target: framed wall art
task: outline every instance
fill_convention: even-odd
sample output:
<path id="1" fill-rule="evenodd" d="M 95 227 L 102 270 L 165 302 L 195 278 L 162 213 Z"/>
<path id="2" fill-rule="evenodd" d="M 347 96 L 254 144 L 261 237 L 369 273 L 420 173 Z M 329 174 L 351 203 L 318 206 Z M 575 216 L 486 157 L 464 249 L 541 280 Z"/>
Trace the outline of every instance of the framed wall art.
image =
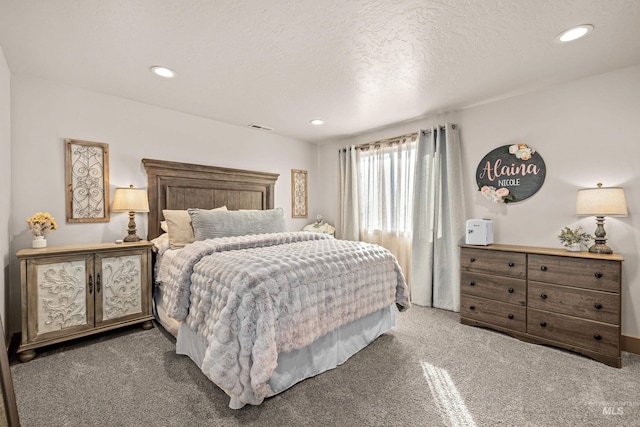
<path id="1" fill-rule="evenodd" d="M 480 162 L 476 171 L 476 181 L 478 189 L 487 200 L 496 203 L 510 203 L 523 201 L 534 195 L 542 186 L 545 180 L 546 172 L 546 165 L 539 153 L 532 147 L 525 144 L 511 144 L 496 148 L 487 154 Z"/>
<path id="2" fill-rule="evenodd" d="M 291 170 L 292 182 L 292 218 L 308 218 L 307 197 L 307 171 L 303 170 Z"/>
<path id="3" fill-rule="evenodd" d="M 70 223 L 79 222 L 106 222 L 110 221 L 109 180 L 109 159 L 108 144 L 102 143 L 69 139 L 65 139 L 66 155 L 65 175 L 66 179 L 66 221 Z"/>

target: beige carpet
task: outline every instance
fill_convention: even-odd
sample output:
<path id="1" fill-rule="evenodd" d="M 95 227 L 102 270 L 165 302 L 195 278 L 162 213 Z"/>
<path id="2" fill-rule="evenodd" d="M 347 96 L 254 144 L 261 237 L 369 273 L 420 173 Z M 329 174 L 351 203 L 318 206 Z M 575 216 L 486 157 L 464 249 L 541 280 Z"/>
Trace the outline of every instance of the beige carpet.
<path id="1" fill-rule="evenodd" d="M 255 407 L 246 407 L 238 411 L 228 409 L 228 398 L 202 374 L 188 358 L 175 355 L 173 341 L 158 328 L 146 331 L 134 328 L 59 346 L 40 354 L 31 362 L 11 365 L 22 426 L 335 426 L 640 426 L 640 356 L 623 353 L 623 369 L 612 368 L 584 357 L 553 348 L 528 344 L 492 331 L 460 325 L 459 314 L 414 306 L 410 311 L 399 315 L 396 330 L 380 338 L 337 369 L 307 380 Z"/>

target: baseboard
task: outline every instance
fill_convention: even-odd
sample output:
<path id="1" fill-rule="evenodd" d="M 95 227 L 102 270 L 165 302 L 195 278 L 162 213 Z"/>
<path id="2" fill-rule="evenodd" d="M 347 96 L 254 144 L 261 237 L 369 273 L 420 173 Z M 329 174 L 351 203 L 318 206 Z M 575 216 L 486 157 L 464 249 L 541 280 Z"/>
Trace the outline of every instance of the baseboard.
<path id="1" fill-rule="evenodd" d="M 621 350 L 624 351 L 640 355 L 640 338 L 621 335 Z"/>
<path id="2" fill-rule="evenodd" d="M 640 355 L 640 338 L 622 335 L 621 336 L 621 350 L 624 351 Z M 14 354 L 20 342 L 21 338 L 21 332 L 10 334 L 7 340 L 7 347 L 9 354 Z"/>

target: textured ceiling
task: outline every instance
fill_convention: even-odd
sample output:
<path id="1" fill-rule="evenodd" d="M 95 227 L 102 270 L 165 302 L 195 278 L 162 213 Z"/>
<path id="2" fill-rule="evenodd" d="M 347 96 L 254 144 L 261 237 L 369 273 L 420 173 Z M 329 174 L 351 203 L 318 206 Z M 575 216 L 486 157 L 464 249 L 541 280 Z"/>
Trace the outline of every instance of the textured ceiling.
<path id="1" fill-rule="evenodd" d="M 533 90 L 557 83 L 640 63 L 640 1 L 632 0 L 179 0 L 0 0 L 0 42 L 13 75 L 40 77 L 100 92 L 238 125 L 254 123 L 274 128 L 274 133 L 314 142 L 352 135 L 410 119 L 448 111 Z M 587 38 L 568 44 L 557 44 L 553 38 L 563 30 L 587 22 L 596 28 Z M 177 77 L 167 81 L 148 72 L 151 65 L 165 65 L 177 71 Z M 310 126 L 309 119 L 320 117 L 327 122 L 322 126 Z"/>

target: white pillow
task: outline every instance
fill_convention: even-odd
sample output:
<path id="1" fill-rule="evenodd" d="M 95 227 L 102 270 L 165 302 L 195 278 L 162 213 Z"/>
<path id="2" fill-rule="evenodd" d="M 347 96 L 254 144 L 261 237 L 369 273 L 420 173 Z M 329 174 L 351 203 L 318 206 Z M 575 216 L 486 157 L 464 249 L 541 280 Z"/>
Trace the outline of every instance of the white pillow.
<path id="1" fill-rule="evenodd" d="M 194 235 L 196 240 L 204 240 L 213 238 L 257 234 L 283 232 L 287 231 L 283 208 L 267 210 L 227 211 L 210 211 L 195 209 L 187 209 L 191 218 Z"/>
<path id="2" fill-rule="evenodd" d="M 167 233 L 162 233 L 161 235 L 156 238 L 151 240 L 154 246 L 153 248 L 155 252 L 161 255 L 167 250 L 170 248 L 169 237 Z"/>
<path id="3" fill-rule="evenodd" d="M 195 241 L 194 232 L 192 227 L 191 218 L 187 210 L 163 210 L 163 215 L 167 224 L 170 248 L 173 249 L 178 249 L 183 247 L 186 245 Z M 226 205 L 212 210 L 216 211 L 227 211 Z"/>

